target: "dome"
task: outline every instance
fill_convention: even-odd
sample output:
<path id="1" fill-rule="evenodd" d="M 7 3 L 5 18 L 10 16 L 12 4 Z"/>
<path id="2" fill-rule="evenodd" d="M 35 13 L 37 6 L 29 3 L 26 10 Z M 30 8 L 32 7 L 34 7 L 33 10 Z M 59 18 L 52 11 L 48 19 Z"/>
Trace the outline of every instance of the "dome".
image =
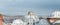
<path id="1" fill-rule="evenodd" d="M 26 23 L 19 19 L 17 19 L 13 21 L 12 25 L 25 25 Z"/>
<path id="2" fill-rule="evenodd" d="M 53 18 L 56 17 L 60 18 L 60 11 L 56 11 L 52 13 L 52 16 Z"/>

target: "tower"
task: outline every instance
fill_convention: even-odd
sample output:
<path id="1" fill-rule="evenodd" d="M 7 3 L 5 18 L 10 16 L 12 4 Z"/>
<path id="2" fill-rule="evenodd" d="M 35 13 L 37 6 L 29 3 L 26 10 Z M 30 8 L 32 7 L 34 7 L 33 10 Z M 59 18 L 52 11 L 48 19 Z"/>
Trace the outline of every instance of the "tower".
<path id="1" fill-rule="evenodd" d="M 2 25 L 2 14 L 0 12 L 0 25 Z"/>

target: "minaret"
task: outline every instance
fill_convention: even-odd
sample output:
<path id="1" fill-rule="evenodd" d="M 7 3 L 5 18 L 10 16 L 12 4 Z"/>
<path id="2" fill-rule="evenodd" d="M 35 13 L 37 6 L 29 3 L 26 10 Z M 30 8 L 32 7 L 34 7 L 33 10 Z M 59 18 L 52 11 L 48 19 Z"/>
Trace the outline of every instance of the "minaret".
<path id="1" fill-rule="evenodd" d="M 0 12 L 0 25 L 2 25 L 2 21 L 3 17 L 2 19 L 2 14 Z"/>

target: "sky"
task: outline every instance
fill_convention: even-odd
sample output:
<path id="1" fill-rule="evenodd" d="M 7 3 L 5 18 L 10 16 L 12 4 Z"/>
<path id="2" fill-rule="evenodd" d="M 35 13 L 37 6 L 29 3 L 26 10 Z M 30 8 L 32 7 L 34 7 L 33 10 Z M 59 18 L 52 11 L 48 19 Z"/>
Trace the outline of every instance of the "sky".
<path id="1" fill-rule="evenodd" d="M 27 15 L 28 10 L 29 11 L 33 11 L 36 15 L 51 15 L 52 12 L 56 11 L 60 11 L 60 0 L 0 0 L 0 12 L 4 15 Z"/>

